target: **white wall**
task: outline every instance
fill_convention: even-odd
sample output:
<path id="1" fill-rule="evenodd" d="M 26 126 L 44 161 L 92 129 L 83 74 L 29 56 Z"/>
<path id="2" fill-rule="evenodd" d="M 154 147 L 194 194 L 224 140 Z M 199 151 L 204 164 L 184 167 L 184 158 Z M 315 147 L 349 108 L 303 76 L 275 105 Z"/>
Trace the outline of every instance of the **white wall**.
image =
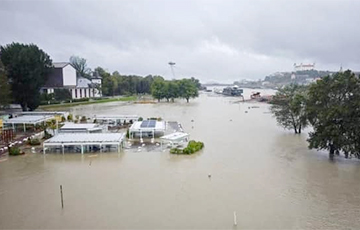
<path id="1" fill-rule="evenodd" d="M 66 86 L 76 86 L 77 81 L 76 74 L 76 70 L 70 65 L 68 65 L 63 68 L 63 85 Z"/>
<path id="2" fill-rule="evenodd" d="M 80 98 L 80 90 L 82 90 L 78 88 L 77 90 L 76 88 L 77 92 L 77 97 L 75 98 Z"/>
<path id="3" fill-rule="evenodd" d="M 72 96 L 72 100 L 73 99 L 77 98 L 75 96 L 75 90 L 77 89 L 71 89 Z"/>

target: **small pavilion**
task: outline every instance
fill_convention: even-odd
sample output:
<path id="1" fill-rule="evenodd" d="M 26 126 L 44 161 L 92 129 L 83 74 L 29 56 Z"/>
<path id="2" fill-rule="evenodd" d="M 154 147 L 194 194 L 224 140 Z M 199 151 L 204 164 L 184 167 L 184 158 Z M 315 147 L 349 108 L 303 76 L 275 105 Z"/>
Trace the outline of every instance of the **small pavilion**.
<path id="1" fill-rule="evenodd" d="M 189 139 L 189 135 L 188 133 L 180 132 L 177 132 L 173 133 L 160 137 L 161 141 L 161 147 L 165 141 L 165 143 L 170 143 L 171 145 L 172 146 L 180 144 L 182 142 L 187 142 Z"/>
<path id="2" fill-rule="evenodd" d="M 56 120 L 54 116 L 49 116 L 31 115 L 23 115 L 25 116 L 21 116 L 13 118 L 8 119 L 3 121 L 3 124 L 7 126 L 11 126 L 14 131 L 16 127 L 16 125 L 22 125 L 23 127 L 24 132 L 26 132 L 26 127 L 27 125 L 31 125 L 35 126 L 42 123 L 45 124 L 45 122 L 52 120 Z"/>
<path id="3" fill-rule="evenodd" d="M 148 137 L 155 138 L 155 136 L 163 136 L 166 129 L 166 122 L 164 121 L 150 120 L 143 120 L 145 121 L 140 121 L 134 122 L 131 126 L 129 130 L 129 136 L 132 140 L 135 137 L 139 137 L 141 141 L 143 137 Z"/>
<path id="4" fill-rule="evenodd" d="M 83 123 L 85 124 L 79 123 L 75 123 L 67 122 L 69 123 L 65 123 L 59 130 L 59 133 L 102 133 L 103 129 L 102 127 L 97 124 L 89 123 Z"/>
<path id="5" fill-rule="evenodd" d="M 111 124 L 117 125 L 122 124 L 125 122 L 128 123 L 132 123 L 136 121 L 138 121 L 139 117 L 138 115 L 95 115 L 94 118 L 96 121 L 96 123 Z"/>
<path id="6" fill-rule="evenodd" d="M 104 147 L 111 150 L 111 148 L 115 147 L 119 153 L 124 142 L 125 134 L 123 133 L 70 133 L 66 134 L 59 134 L 47 140 L 43 143 L 44 155 L 48 149 L 52 148 L 57 150 L 61 150 L 64 155 L 65 149 L 70 150 L 79 150 L 82 154 L 86 151 L 96 150 L 97 148 L 101 152 Z"/>

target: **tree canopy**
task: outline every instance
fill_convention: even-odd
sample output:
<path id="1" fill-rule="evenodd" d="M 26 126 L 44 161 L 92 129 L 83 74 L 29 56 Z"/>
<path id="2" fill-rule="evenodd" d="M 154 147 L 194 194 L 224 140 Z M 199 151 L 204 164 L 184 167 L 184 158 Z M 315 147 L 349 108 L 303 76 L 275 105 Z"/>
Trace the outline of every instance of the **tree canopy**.
<path id="1" fill-rule="evenodd" d="M 271 111 L 274 115 L 278 123 L 282 126 L 287 129 L 293 129 L 295 133 L 301 133 L 302 128 L 306 127 L 308 123 L 305 109 L 306 101 L 305 87 L 295 84 L 291 84 L 279 90 L 273 98 L 272 102 Z"/>
<path id="2" fill-rule="evenodd" d="M 183 79 L 179 81 L 178 80 L 179 96 L 180 97 L 186 99 L 187 102 L 189 102 L 189 99 L 192 98 L 198 97 L 198 90 L 196 82 L 191 79 Z"/>
<path id="3" fill-rule="evenodd" d="M 0 59 L 0 108 L 7 106 L 10 102 L 10 88 L 8 79 L 6 74 L 5 69 Z"/>
<path id="4" fill-rule="evenodd" d="M 0 58 L 5 67 L 5 70 L 10 81 L 12 94 L 15 102 L 20 104 L 23 110 L 27 110 L 28 109 L 33 110 L 37 108 L 40 102 L 40 88 L 45 84 L 48 75 L 52 67 L 52 61 L 49 56 L 43 50 L 39 49 L 36 45 L 32 44 L 29 45 L 17 43 L 13 43 L 8 45 L 0 47 Z"/>
<path id="5" fill-rule="evenodd" d="M 159 101 L 164 98 L 166 98 L 168 102 L 171 99 L 173 102 L 175 98 L 184 98 L 188 103 L 190 98 L 194 98 L 198 96 L 198 89 L 196 84 L 193 79 L 185 79 L 177 80 L 165 81 L 165 80 L 161 78 L 162 79 L 155 79 L 152 85 L 152 90 L 151 92 L 153 97 Z"/>
<path id="6" fill-rule="evenodd" d="M 360 137 L 358 133 L 360 129 L 360 80 L 349 70 L 343 73 L 340 72 L 332 76 L 327 76 L 318 81 L 310 86 L 307 107 L 308 118 L 313 128 L 313 132 L 310 132 L 309 143 L 310 148 L 329 150 L 330 157 L 333 157 L 335 153 L 343 152 L 347 158 L 348 154 L 353 154 L 360 158 Z"/>
<path id="7" fill-rule="evenodd" d="M 77 75 L 82 77 L 89 78 L 91 77 L 91 70 L 87 65 L 87 60 L 78 56 L 71 56 L 69 62 L 70 60 L 70 64 L 76 69 L 77 73 Z"/>

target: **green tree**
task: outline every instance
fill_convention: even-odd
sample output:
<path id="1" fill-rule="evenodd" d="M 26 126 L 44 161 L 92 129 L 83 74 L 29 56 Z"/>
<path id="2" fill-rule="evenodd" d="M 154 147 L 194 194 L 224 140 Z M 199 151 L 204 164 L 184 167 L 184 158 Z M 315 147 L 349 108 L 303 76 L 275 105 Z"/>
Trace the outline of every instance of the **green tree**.
<path id="1" fill-rule="evenodd" d="M 306 108 L 306 100 L 305 87 L 293 84 L 291 84 L 279 90 L 273 98 L 272 102 L 271 111 L 280 125 L 287 129 L 293 129 L 296 134 L 299 133 L 300 135 L 302 128 L 306 127 L 308 123 L 307 121 Z"/>
<path id="2" fill-rule="evenodd" d="M 165 93 L 166 85 L 165 81 L 162 79 L 158 78 L 154 80 L 151 86 L 151 92 L 152 96 L 160 102 L 161 99 L 165 97 Z"/>
<path id="3" fill-rule="evenodd" d="M 178 92 L 179 97 L 186 99 L 187 102 L 189 102 L 189 99 L 192 98 L 198 97 L 198 89 L 195 82 L 190 79 L 183 79 L 178 81 L 178 88 L 179 88 Z"/>
<path id="4" fill-rule="evenodd" d="M 90 79 L 91 77 L 91 70 L 87 65 L 87 60 L 84 58 L 83 58 L 76 56 L 71 56 L 69 60 L 71 65 L 76 69 L 78 77 L 79 76 L 84 77 Z"/>
<path id="5" fill-rule="evenodd" d="M 173 102 L 174 100 L 174 99 L 179 97 L 179 85 L 177 81 L 173 80 L 172 81 L 168 81 L 166 82 L 165 91 L 165 99 L 166 97 L 167 101 L 170 101 L 170 98 Z"/>
<path id="6" fill-rule="evenodd" d="M 111 74 L 109 73 L 101 67 L 97 67 L 94 71 L 102 78 L 102 83 L 101 88 L 97 86 L 95 88 L 100 91 L 101 91 L 103 95 L 108 96 L 113 95 L 112 91 L 111 91 L 113 88 L 111 78 L 110 80 Z"/>
<path id="7" fill-rule="evenodd" d="M 52 67 L 52 61 L 49 56 L 43 50 L 39 49 L 36 45 L 32 44 L 29 45 L 17 43 L 13 43 L 5 46 L 1 46 L 0 51 L 0 57 L 6 71 L 11 84 L 11 90 L 15 103 L 19 103 L 24 111 L 28 109 L 33 110 L 37 108 L 40 102 L 40 88 L 45 84 L 48 75 Z"/>
<path id="8" fill-rule="evenodd" d="M 307 110 L 309 121 L 313 128 L 309 135 L 309 148 L 329 150 L 329 155 L 332 159 L 335 153 L 343 152 L 347 158 L 350 153 L 360 157 L 360 138 L 358 132 L 360 125 L 360 80 L 349 70 L 343 73 L 340 72 L 332 76 L 327 76 L 318 81 L 310 86 L 309 91 L 309 96 L 307 104 Z"/>
<path id="9" fill-rule="evenodd" d="M 193 77 L 191 77 L 191 81 L 195 84 L 198 89 L 201 89 L 201 84 L 199 80 Z"/>
<path id="10" fill-rule="evenodd" d="M 11 93 L 8 79 L 6 74 L 5 69 L 0 59 L 0 108 L 6 107 L 10 102 L 11 101 L 10 96 Z"/>

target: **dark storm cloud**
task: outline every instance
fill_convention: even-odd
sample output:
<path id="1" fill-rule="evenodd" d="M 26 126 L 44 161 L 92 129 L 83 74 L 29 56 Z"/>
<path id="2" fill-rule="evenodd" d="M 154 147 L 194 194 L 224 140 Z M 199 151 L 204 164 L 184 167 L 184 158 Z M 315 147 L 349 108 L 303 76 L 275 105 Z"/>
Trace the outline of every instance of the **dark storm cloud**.
<path id="1" fill-rule="evenodd" d="M 101 66 L 111 71 L 117 70 L 125 74 L 158 74 L 172 77 L 167 63 L 174 60 L 177 64 L 175 71 L 177 77 L 194 76 L 204 80 L 230 81 L 243 78 L 261 78 L 273 72 L 291 70 L 293 62 L 316 62 L 318 68 L 337 70 L 341 64 L 346 68 L 359 69 L 359 60 L 357 49 L 360 45 L 360 35 L 356 28 L 360 20 L 360 1 L 335 0 L 331 1 L 251 1 L 229 0 L 225 1 L 199 0 L 176 1 L 162 0 L 142 1 L 138 0 L 108 1 L 47 1 L 0 1 L 0 44 L 6 44 L 15 41 L 36 44 L 50 54 L 54 61 L 65 61 L 73 54 L 85 57 L 92 67 Z"/>

